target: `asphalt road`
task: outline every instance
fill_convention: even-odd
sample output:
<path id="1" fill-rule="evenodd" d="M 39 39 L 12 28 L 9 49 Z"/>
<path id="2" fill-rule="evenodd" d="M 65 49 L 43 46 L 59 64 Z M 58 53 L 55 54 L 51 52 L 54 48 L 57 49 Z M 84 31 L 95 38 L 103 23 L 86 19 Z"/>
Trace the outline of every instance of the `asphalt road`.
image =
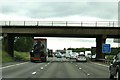
<path id="1" fill-rule="evenodd" d="M 97 78 L 101 79 L 105 78 L 105 79 L 109 78 L 109 73 L 108 66 L 99 64 L 98 63 L 88 62 L 79 62 L 71 61 L 64 59 L 59 59 L 53 58 L 55 59 L 50 59 L 49 62 L 43 63 L 35 63 L 27 62 L 18 64 L 8 65 L 10 66 L 5 66 L 2 68 L 0 68 L 1 71 L 2 69 L 2 77 L 5 78 L 24 78 L 25 80 L 29 80 L 31 78 L 81 78 L 90 80 L 88 79 L 93 78 Z"/>

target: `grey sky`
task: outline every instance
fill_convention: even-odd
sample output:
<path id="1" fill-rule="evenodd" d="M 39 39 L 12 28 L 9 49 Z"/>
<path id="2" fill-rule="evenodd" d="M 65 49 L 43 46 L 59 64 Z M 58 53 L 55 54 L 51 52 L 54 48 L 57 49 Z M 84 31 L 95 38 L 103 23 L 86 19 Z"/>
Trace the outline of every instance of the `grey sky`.
<path id="1" fill-rule="evenodd" d="M 96 20 L 116 20 L 118 19 L 118 4 L 117 0 L 108 0 L 105 2 L 103 2 L 107 0 L 100 0 L 99 1 L 101 2 L 98 2 L 98 0 L 91 0 L 83 0 L 83 2 L 79 2 L 79 0 L 75 1 L 77 0 L 59 0 L 58 2 L 54 2 L 57 1 L 55 0 L 53 2 L 49 2 L 52 0 L 41 0 L 44 2 L 42 2 L 38 0 L 1 0 L 0 3 L 0 20 L 10 20 L 16 18 L 17 21 L 19 18 L 23 18 L 23 20 L 27 19 L 28 21 L 29 17 L 31 19 L 44 19 L 49 18 L 47 19 L 51 20 L 51 18 L 57 19 L 58 18 L 64 18 L 65 16 L 65 20 L 69 20 L 71 17 L 71 20 L 75 21 L 80 20 L 79 18 L 86 20 L 90 21 L 91 19 Z M 63 49 L 65 47 L 87 47 L 96 46 L 95 43 L 95 39 L 70 39 L 72 40 L 65 38 L 67 39 L 63 39 L 57 38 L 59 39 L 52 38 L 48 38 L 48 47 L 51 48 L 55 49 L 59 48 Z M 119 45 L 117 43 L 113 43 L 111 39 L 106 41 L 109 43 L 110 42 L 113 48 Z M 56 46 L 56 44 L 53 45 L 53 43 L 59 43 L 59 46 Z M 92 2 L 93 1 L 95 2 Z"/>
<path id="2" fill-rule="evenodd" d="M 0 6 L 1 8 L 2 6 L 2 11 L 1 9 L 0 13 L 5 15 L 14 14 L 15 14 L 19 16 L 25 16 L 31 18 L 48 18 L 59 17 L 63 17 L 77 15 L 82 16 L 95 17 L 108 20 L 117 20 L 118 14 L 118 3 L 116 2 L 39 2 L 37 1 L 33 2 L 29 1 L 29 0 L 25 2 L 21 1 L 21 2 L 16 0 L 12 0 L 10 1 L 4 2 L 4 0 Z"/>

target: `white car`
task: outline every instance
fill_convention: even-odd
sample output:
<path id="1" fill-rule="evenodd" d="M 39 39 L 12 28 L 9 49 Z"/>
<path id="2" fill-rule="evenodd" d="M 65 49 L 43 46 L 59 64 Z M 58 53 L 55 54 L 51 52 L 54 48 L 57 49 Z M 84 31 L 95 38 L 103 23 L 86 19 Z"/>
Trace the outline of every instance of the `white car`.
<path id="1" fill-rule="evenodd" d="M 87 62 L 87 59 L 85 55 L 83 54 L 79 55 L 78 55 L 76 59 L 76 62 L 80 61 L 81 62 Z"/>
<path id="2" fill-rule="evenodd" d="M 78 53 L 74 52 L 72 53 L 70 58 L 72 59 L 76 59 L 77 55 L 77 54 Z"/>
<path id="3" fill-rule="evenodd" d="M 65 56 L 66 58 L 70 58 L 71 56 L 71 52 L 67 50 Z"/>

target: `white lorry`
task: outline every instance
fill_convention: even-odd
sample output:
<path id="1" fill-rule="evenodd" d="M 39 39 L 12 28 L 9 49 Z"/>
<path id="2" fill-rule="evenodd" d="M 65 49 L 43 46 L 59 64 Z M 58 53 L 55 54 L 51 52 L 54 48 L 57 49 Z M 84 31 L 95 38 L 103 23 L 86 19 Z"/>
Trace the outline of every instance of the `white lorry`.
<path id="1" fill-rule="evenodd" d="M 72 53 L 72 50 L 66 50 L 65 56 L 66 58 L 70 58 Z"/>

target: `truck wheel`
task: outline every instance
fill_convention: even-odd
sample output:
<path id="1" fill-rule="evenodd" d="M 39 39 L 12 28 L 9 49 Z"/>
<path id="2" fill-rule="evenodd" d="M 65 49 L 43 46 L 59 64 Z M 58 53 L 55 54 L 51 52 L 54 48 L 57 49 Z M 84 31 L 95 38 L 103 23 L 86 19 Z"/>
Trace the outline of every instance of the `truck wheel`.
<path id="1" fill-rule="evenodd" d="M 43 61 L 46 62 L 46 59 Z"/>
<path id="2" fill-rule="evenodd" d="M 31 59 L 30 61 L 32 62 L 36 62 L 35 61 Z"/>
<path id="3" fill-rule="evenodd" d="M 46 56 L 44 59 L 44 62 L 48 61 L 47 60 Z"/>
<path id="4" fill-rule="evenodd" d="M 45 62 L 46 62 L 46 58 L 42 61 Z"/>
<path id="5" fill-rule="evenodd" d="M 120 80 L 120 71 L 117 71 L 116 76 L 116 80 Z"/>
<path id="6" fill-rule="evenodd" d="M 114 79 L 114 76 L 110 74 L 110 79 Z"/>

